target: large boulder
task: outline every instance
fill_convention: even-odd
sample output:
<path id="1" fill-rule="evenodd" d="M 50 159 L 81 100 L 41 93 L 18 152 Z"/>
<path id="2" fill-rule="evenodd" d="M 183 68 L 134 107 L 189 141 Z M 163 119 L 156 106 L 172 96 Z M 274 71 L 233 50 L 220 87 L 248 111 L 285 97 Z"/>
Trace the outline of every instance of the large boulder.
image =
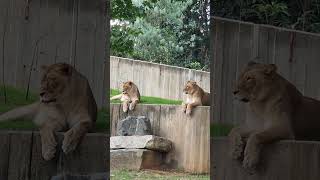
<path id="1" fill-rule="evenodd" d="M 110 150 L 110 167 L 112 170 L 121 169 L 133 170 L 150 169 L 160 169 L 164 162 L 164 154 L 160 152 L 144 149 L 118 149 L 116 150 Z"/>
<path id="2" fill-rule="evenodd" d="M 143 136 L 114 136 L 110 137 L 110 149 L 147 149 L 162 152 L 169 152 L 172 148 L 172 142 L 169 140 L 165 138 L 151 135 L 147 135 Z"/>
<path id="3" fill-rule="evenodd" d="M 147 117 L 143 116 L 133 117 L 135 116 L 129 116 L 124 119 L 120 121 L 119 121 L 116 134 L 119 136 L 124 136 L 143 135 L 152 135 L 152 132 L 150 120 Z"/>

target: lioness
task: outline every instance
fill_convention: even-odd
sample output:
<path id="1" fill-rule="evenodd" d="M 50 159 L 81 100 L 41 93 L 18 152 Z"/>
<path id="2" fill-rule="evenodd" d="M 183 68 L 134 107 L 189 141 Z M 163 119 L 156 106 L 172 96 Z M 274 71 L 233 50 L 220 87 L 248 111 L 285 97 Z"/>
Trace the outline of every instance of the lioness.
<path id="1" fill-rule="evenodd" d="M 128 81 L 122 84 L 122 93 L 118 95 L 111 97 L 110 100 L 120 99 L 123 105 L 123 112 L 127 112 L 129 108 L 129 110 L 134 110 L 135 106 L 140 102 L 140 94 L 137 86 L 131 81 Z"/>
<path id="2" fill-rule="evenodd" d="M 12 110 L 1 115 L 0 116 L 0 121 L 12 120 L 15 119 L 28 116 L 32 118 L 34 123 L 39 126 L 42 146 L 42 155 L 45 160 L 51 160 L 55 155 L 57 143 L 55 139 L 54 132 L 59 131 L 65 131 L 62 145 L 62 149 L 66 154 L 74 150 L 82 138 L 93 126 L 97 116 L 97 106 L 87 79 L 68 64 L 59 63 L 48 66 L 43 66 L 44 73 L 41 80 L 40 94 L 40 100 L 32 104 Z"/>
<path id="3" fill-rule="evenodd" d="M 278 74 L 276 65 L 272 64 L 262 64 L 251 61 L 247 65 L 244 70 L 240 75 L 234 93 L 235 97 L 241 101 L 248 102 L 252 112 L 256 117 L 252 119 L 247 119 L 245 125 L 233 128 L 229 135 L 231 146 L 231 153 L 233 158 L 240 160 L 244 150 L 243 166 L 250 170 L 254 170 L 258 162 L 261 149 L 261 145 L 283 139 L 310 140 L 320 140 L 320 101 L 307 97 L 302 95 L 295 86 Z"/>
<path id="4" fill-rule="evenodd" d="M 205 92 L 200 86 L 199 87 L 195 81 L 187 81 L 187 82 L 183 90 L 184 93 L 187 94 L 187 98 L 185 102 L 182 102 L 182 108 L 183 112 L 187 114 L 187 115 L 191 115 L 191 112 L 194 107 L 198 106 L 202 106 L 202 105 L 206 106 L 210 106 L 210 93 Z"/>

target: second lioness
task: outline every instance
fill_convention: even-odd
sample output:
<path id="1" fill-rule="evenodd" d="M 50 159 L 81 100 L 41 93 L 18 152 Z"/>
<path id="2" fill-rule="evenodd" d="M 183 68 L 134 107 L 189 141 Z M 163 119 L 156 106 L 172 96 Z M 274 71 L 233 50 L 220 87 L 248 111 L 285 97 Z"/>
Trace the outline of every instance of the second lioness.
<path id="1" fill-rule="evenodd" d="M 187 81 L 187 82 L 183 90 L 184 93 L 187 94 L 187 99 L 182 104 L 183 112 L 184 112 L 188 115 L 190 115 L 193 108 L 197 106 L 210 106 L 210 93 L 205 92 L 200 86 L 199 87 L 195 81 Z"/>
<path id="2" fill-rule="evenodd" d="M 131 81 L 128 81 L 122 84 L 122 93 L 118 95 L 111 97 L 110 100 L 120 99 L 123 105 L 123 112 L 127 112 L 129 110 L 134 110 L 135 106 L 140 102 L 140 94 L 137 86 Z"/>

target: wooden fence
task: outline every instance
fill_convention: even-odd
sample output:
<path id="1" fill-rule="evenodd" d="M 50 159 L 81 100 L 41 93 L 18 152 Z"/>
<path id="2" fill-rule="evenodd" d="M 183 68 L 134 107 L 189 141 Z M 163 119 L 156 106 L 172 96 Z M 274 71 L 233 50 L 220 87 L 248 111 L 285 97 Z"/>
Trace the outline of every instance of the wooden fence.
<path id="1" fill-rule="evenodd" d="M 106 47 L 109 37 L 108 33 L 109 31 L 109 22 L 106 9 L 108 4 L 106 0 L 4 0 L 0 0 L 0 81 L 2 86 L 4 84 L 20 88 L 27 89 L 29 84 L 31 90 L 37 92 L 41 75 L 41 65 L 59 62 L 65 62 L 72 65 L 88 78 L 90 84 L 99 107 L 105 104 L 107 76 L 109 67 L 107 62 L 109 57 Z"/>
<path id="2" fill-rule="evenodd" d="M 111 136 L 115 135 L 118 122 L 129 115 L 134 116 L 145 116 L 150 119 L 154 135 L 155 135 L 167 138 L 172 141 L 174 145 L 174 149 L 169 156 L 168 160 L 173 160 L 168 164 L 175 168 L 183 169 L 189 172 L 205 173 L 209 173 L 210 153 L 209 155 L 210 145 L 209 139 L 210 133 L 209 122 L 209 112 L 210 108 L 204 106 L 196 108 L 191 118 L 182 113 L 180 106 L 170 105 L 138 105 L 134 111 L 127 113 L 122 113 L 122 108 L 120 104 L 111 104 L 110 110 L 111 124 Z"/>
<path id="3" fill-rule="evenodd" d="M 264 63 L 275 63 L 278 67 L 278 72 L 291 82 L 305 95 L 315 98 L 320 99 L 320 83 L 317 82 L 320 75 L 320 53 L 319 49 L 320 45 L 320 35 L 298 31 L 291 30 L 265 25 L 261 25 L 222 18 L 214 17 L 213 36 L 211 37 L 213 42 L 214 80 L 213 88 L 214 90 L 214 111 L 213 122 L 236 124 L 242 123 L 249 114 L 248 108 L 243 104 L 233 99 L 232 90 L 239 73 L 250 59 L 258 57 Z"/>
<path id="4" fill-rule="evenodd" d="M 180 100 L 184 98 L 183 93 L 183 88 L 185 84 L 188 80 L 192 80 L 197 81 L 202 88 L 208 92 L 210 92 L 210 73 L 208 72 L 200 71 L 172 66 L 135 60 L 125 58 L 110 56 L 110 87 L 116 89 L 120 89 L 121 83 L 130 80 L 134 82 L 138 86 L 140 93 L 144 96 L 152 96 Z"/>
<path id="5" fill-rule="evenodd" d="M 261 155 L 261 162 L 253 175 L 250 174 L 242 168 L 241 163 L 232 160 L 228 155 L 229 149 L 227 138 L 211 138 L 211 154 L 212 158 L 211 163 L 211 178 L 215 180 L 304 180 L 318 180 L 320 177 L 319 165 L 320 167 L 320 142 L 292 141 L 282 141 L 272 144 L 263 146 L 263 149 Z"/>
<path id="6" fill-rule="evenodd" d="M 63 137 L 63 133 L 57 133 L 58 144 L 57 148 L 56 157 L 52 160 L 46 161 L 42 158 L 41 151 L 41 144 L 40 137 L 38 132 L 4 131 L 0 131 L 0 141 L 1 145 L 0 150 L 0 180 L 50 180 L 52 176 L 64 173 L 85 174 L 107 172 L 109 168 L 109 153 L 107 149 L 109 145 L 109 140 L 105 134 L 88 134 L 74 152 L 66 155 L 62 152 L 61 147 Z"/>

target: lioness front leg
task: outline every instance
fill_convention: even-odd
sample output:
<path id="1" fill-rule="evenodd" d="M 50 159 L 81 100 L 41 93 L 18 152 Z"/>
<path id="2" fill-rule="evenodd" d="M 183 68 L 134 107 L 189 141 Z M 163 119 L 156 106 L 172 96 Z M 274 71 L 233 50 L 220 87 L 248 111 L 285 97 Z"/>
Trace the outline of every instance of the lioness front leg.
<path id="1" fill-rule="evenodd" d="M 289 130 L 288 127 L 272 127 L 265 130 L 259 132 L 255 132 L 250 135 L 247 141 L 244 154 L 243 167 L 249 170 L 253 170 L 257 168 L 256 167 L 259 161 L 261 149 L 261 146 L 265 144 L 270 143 L 276 140 L 286 139 L 291 138 L 291 135 Z"/>
<path id="2" fill-rule="evenodd" d="M 247 128 L 248 127 L 238 126 L 240 127 L 236 127 L 231 130 L 228 136 L 229 138 L 230 154 L 233 160 L 241 160 L 243 156 L 243 152 L 245 147 L 245 138 L 247 138 L 252 131 Z"/>
<path id="3" fill-rule="evenodd" d="M 66 132 L 65 132 L 63 141 L 62 145 L 62 149 L 65 154 L 67 154 L 72 151 L 76 149 L 77 145 L 78 145 L 82 138 L 89 130 L 92 126 L 93 125 L 92 121 L 88 118 L 86 119 L 84 119 L 78 122 L 70 129 Z"/>
<path id="4" fill-rule="evenodd" d="M 191 115 L 192 110 L 194 107 L 202 105 L 201 101 L 198 101 L 188 104 L 187 105 L 186 113 L 187 115 Z"/>
<path id="5" fill-rule="evenodd" d="M 187 108 L 187 103 L 186 105 L 183 101 L 181 105 L 183 113 L 185 113 Z"/>
<path id="6" fill-rule="evenodd" d="M 129 101 L 123 101 L 122 106 L 123 104 L 123 112 L 126 112 L 124 113 L 128 112 L 129 106 Z"/>
<path id="7" fill-rule="evenodd" d="M 129 110 L 132 110 L 130 111 L 134 110 L 135 106 L 137 105 L 139 101 L 137 100 L 132 100 L 131 104 L 130 102 Z"/>
<path id="8" fill-rule="evenodd" d="M 42 150 L 42 157 L 46 160 L 51 160 L 55 155 L 57 143 L 55 137 L 54 132 L 54 128 L 46 126 L 44 126 L 40 128 L 40 134 Z"/>

